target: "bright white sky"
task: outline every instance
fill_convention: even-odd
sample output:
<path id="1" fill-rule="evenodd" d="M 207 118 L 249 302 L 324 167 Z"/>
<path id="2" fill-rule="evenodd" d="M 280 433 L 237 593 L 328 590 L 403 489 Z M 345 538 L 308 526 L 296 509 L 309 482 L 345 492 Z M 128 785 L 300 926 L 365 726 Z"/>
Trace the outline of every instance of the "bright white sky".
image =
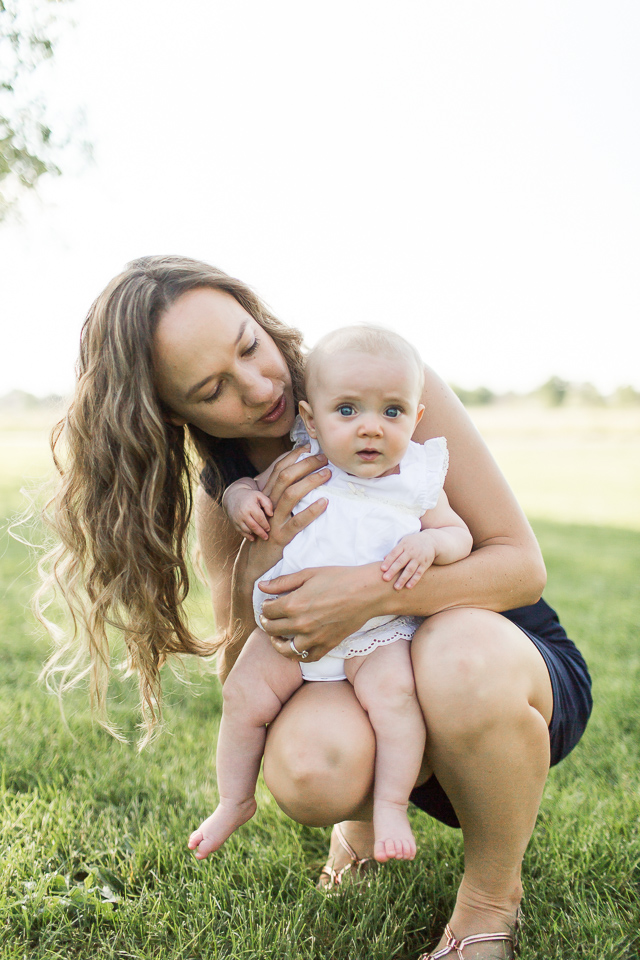
<path id="1" fill-rule="evenodd" d="M 16 387 L 42 395 L 71 389 L 79 330 L 90 302 L 127 260 L 147 253 L 179 253 L 208 260 L 253 285 L 281 318 L 302 328 L 311 344 L 325 330 L 360 320 L 387 324 L 404 333 L 447 380 L 468 386 L 528 391 L 555 373 L 573 381 L 591 380 L 604 392 L 629 382 L 640 388 L 640 3 L 614 0 L 384 0 L 78 0 L 72 5 L 76 28 L 67 32 L 45 81 L 54 108 L 67 116 L 84 105 L 96 163 L 41 186 L 39 201 L 28 200 L 20 222 L 0 227 L 0 315 L 4 332 L 0 363 L 0 395 Z"/>

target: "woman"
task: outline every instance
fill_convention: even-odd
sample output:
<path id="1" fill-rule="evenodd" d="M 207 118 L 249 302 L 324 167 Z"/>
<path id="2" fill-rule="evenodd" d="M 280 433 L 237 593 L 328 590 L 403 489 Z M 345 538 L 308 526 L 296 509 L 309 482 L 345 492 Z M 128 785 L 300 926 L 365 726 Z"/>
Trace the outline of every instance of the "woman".
<path id="1" fill-rule="evenodd" d="M 103 708 L 109 671 L 105 622 L 116 622 L 124 632 L 132 664 L 139 671 L 141 697 L 150 732 L 157 715 L 160 693 L 159 668 L 169 652 L 210 652 L 189 634 L 180 608 L 188 587 L 184 553 L 191 503 L 185 438 L 189 433 L 206 464 L 196 494 L 196 527 L 219 625 L 228 624 L 218 658 L 223 681 L 253 628 L 252 583 L 276 562 L 284 545 L 323 510 L 322 500 L 293 518 L 292 505 L 326 478 L 319 457 L 295 464 L 295 453 L 280 460 L 265 491 L 275 505 L 268 541 L 241 542 L 219 504 L 224 487 L 241 475 L 254 475 L 288 450 L 303 366 L 300 335 L 277 321 L 248 287 L 203 263 L 171 257 L 137 260 L 109 285 L 93 306 L 83 330 L 76 397 L 53 442 L 65 437 L 69 454 L 53 513 L 62 540 L 52 570 L 89 642 L 93 699 Z M 532 831 L 550 762 L 557 762 L 576 744 L 586 724 L 591 704 L 587 668 L 548 607 L 539 599 L 546 577 L 536 540 L 506 483 L 457 399 L 432 371 L 427 371 L 423 417 L 413 439 L 446 436 L 452 458 L 445 488 L 453 509 L 466 521 L 475 541 L 470 557 L 447 567 L 432 567 L 409 594 L 382 580 L 378 566 L 312 569 L 270 582 L 263 626 L 283 657 L 297 656 L 282 636 L 296 635 L 296 648 L 316 660 L 373 616 L 406 613 L 427 617 L 413 639 L 412 654 L 417 691 L 429 736 L 414 803 L 445 822 L 463 829 L 466 866 L 450 923 L 439 946 L 443 956 L 488 956 L 497 943 L 509 957 L 521 890 L 520 865 Z M 342 824 L 333 833 L 326 878 L 339 881 L 344 866 L 371 855 L 370 803 L 375 746 L 372 730 L 348 683 L 304 684 L 269 728 L 264 764 L 265 781 L 283 811 L 308 825 Z M 492 941 L 465 940 L 494 934 Z M 50 669 L 59 669 L 63 648 Z"/>

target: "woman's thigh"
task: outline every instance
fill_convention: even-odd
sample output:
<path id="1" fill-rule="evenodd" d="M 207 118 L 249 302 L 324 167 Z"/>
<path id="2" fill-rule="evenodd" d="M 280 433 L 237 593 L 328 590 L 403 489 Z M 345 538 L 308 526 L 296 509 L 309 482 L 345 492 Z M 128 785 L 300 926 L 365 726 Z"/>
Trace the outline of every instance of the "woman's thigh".
<path id="1" fill-rule="evenodd" d="M 453 827 L 460 826 L 451 802 L 433 772 L 433 748 L 447 753 L 447 765 L 460 764 L 456 774 L 464 782 L 468 756 L 481 757 L 481 746 L 484 735 L 497 736 L 504 744 L 505 768 L 509 757 L 534 741 L 531 735 L 543 722 L 548 728 L 553 712 L 553 697 L 550 678 L 544 659 L 530 638 L 506 618 L 493 612 L 472 608 L 462 608 L 435 615 L 424 622 L 414 636 L 412 654 L 417 691 L 427 727 L 427 749 L 417 788 L 411 793 L 412 802 L 435 818 Z M 549 744 L 542 744 L 541 763 L 549 763 Z"/>
<path id="2" fill-rule="evenodd" d="M 285 705 L 275 721 L 269 725 L 264 760 L 264 775 L 267 785 L 281 808 L 295 820 L 314 826 L 322 826 L 348 819 L 369 817 L 375 757 L 375 737 L 366 713 L 360 705 L 350 684 L 345 681 L 328 682 L 306 682 Z"/>
<path id="3" fill-rule="evenodd" d="M 528 637 L 514 624 L 499 614 L 478 608 L 460 608 L 442 612 L 427 619 L 416 632 L 412 645 L 412 657 L 417 691 L 428 722 L 462 723 L 467 727 L 494 721 L 496 714 L 525 703 L 539 712 L 548 726 L 553 712 L 553 695 L 548 669 L 540 652 Z"/>
<path id="4" fill-rule="evenodd" d="M 544 660 L 532 642 L 517 626 L 498 614 L 474 608 L 460 608 L 432 616 L 417 630 L 412 643 L 412 657 L 418 695 L 431 735 L 471 737 L 479 729 L 496 721 L 496 712 L 505 723 L 510 705 L 519 710 L 524 703 L 537 710 L 548 725 L 553 711 L 551 684 Z M 307 682 L 285 705 L 275 721 L 269 726 L 264 761 L 265 782 L 281 808 L 294 819 L 316 827 L 350 819 L 364 819 L 370 817 L 376 738 L 349 682 L 323 682 Z M 424 777 L 431 772 L 425 762 Z"/>

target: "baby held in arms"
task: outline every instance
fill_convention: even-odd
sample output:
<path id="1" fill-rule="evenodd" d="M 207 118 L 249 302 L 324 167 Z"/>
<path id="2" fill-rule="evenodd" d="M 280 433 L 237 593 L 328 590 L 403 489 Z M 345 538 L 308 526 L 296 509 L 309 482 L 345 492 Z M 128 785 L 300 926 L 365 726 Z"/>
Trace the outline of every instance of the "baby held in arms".
<path id="1" fill-rule="evenodd" d="M 310 567 L 380 563 L 381 576 L 400 589 L 411 589 L 432 564 L 447 565 L 468 556 L 473 542 L 467 526 L 450 507 L 443 487 L 448 461 L 446 441 L 442 436 L 418 445 L 410 440 L 422 414 L 423 364 L 416 350 L 397 334 L 376 327 L 354 326 L 326 335 L 309 354 L 305 376 L 307 401 L 300 401 L 300 415 L 291 437 L 301 447 L 300 458 L 322 451 L 328 459 L 332 477 L 301 500 L 295 513 L 319 499 L 327 499 L 327 509 L 285 547 L 282 558 L 254 588 L 254 609 L 258 625 L 270 579 Z M 297 660 L 281 656 L 261 629 L 252 633 L 225 683 L 223 711 L 217 749 L 218 807 L 188 839 L 200 860 L 215 850 L 257 809 L 254 794 L 266 737 L 266 727 L 303 682 L 349 681 L 375 732 L 376 750 L 373 814 L 376 860 L 413 859 L 417 850 L 407 815 L 408 799 L 419 772 L 425 745 L 425 726 L 414 688 L 410 644 L 421 617 L 375 617 L 316 662 L 290 638 Z M 244 478 L 229 486 L 222 502 L 235 527 L 247 537 L 266 536 L 270 503 L 261 491 L 274 465 L 255 479 Z"/>

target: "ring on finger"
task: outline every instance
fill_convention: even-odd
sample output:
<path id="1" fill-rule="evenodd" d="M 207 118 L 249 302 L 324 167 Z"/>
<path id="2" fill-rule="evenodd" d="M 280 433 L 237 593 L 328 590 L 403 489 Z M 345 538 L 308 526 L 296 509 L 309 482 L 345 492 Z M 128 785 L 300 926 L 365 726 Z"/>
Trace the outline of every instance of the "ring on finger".
<path id="1" fill-rule="evenodd" d="M 295 654 L 301 659 L 306 659 L 309 655 L 309 650 L 299 651 L 295 645 L 295 639 L 292 638 L 289 643 L 290 647 Z"/>

